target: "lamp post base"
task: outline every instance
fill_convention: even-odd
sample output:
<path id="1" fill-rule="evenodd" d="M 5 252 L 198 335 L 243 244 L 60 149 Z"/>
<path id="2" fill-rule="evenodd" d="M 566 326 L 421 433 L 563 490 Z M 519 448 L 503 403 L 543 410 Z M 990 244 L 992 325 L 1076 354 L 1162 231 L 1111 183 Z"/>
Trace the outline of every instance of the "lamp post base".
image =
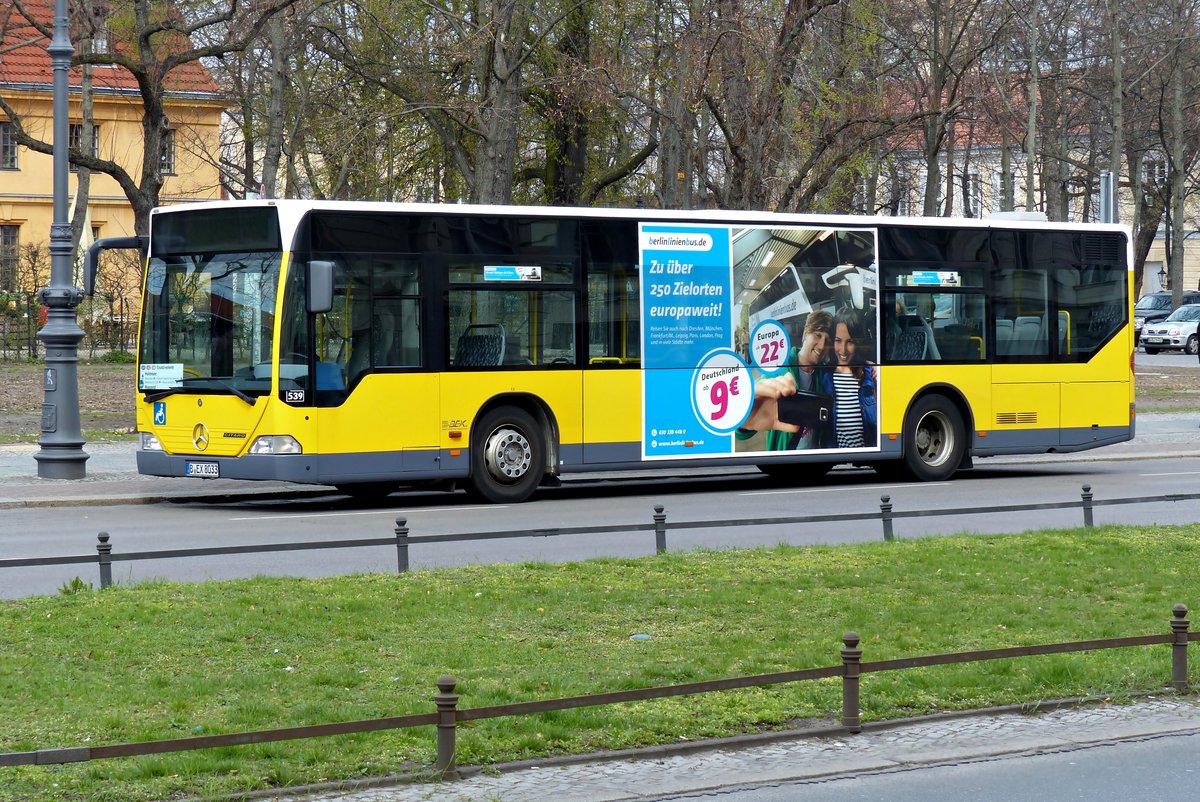
<path id="1" fill-rule="evenodd" d="M 46 479 L 63 479 L 74 480 L 86 478 L 86 462 L 90 455 L 80 449 L 81 442 L 77 447 L 50 447 L 44 446 L 34 457 L 38 464 L 38 477 Z"/>

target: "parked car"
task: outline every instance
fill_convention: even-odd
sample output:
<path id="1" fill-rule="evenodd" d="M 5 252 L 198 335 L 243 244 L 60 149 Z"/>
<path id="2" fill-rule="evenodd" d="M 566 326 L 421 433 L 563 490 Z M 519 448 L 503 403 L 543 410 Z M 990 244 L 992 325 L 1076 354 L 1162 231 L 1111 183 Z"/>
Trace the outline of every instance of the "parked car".
<path id="1" fill-rule="evenodd" d="M 1172 293 L 1167 291 L 1148 293 L 1138 300 L 1134 309 L 1135 342 L 1140 342 L 1141 332 L 1145 324 L 1164 320 L 1174 310 Z M 1181 305 L 1200 303 L 1200 292 L 1194 291 L 1184 291 Z"/>
<path id="2" fill-rule="evenodd" d="M 1145 324 L 1140 335 L 1140 343 L 1148 354 L 1155 354 L 1164 349 L 1180 349 L 1190 355 L 1200 355 L 1200 335 L 1196 332 L 1200 321 L 1200 303 L 1185 304 L 1172 312 L 1162 321 Z"/>

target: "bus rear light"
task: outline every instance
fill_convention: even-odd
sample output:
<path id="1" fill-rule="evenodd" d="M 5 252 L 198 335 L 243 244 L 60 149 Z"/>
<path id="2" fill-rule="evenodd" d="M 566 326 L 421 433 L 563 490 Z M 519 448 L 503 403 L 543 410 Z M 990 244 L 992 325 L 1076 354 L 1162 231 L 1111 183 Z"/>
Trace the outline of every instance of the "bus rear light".
<path id="1" fill-rule="evenodd" d="M 248 452 L 253 455 L 269 455 L 300 454 L 304 451 L 296 439 L 288 435 L 269 435 L 257 437 Z"/>
<path id="2" fill-rule="evenodd" d="M 148 432 L 141 432 L 141 446 L 142 450 L 151 451 L 163 451 L 163 446 L 155 434 Z"/>

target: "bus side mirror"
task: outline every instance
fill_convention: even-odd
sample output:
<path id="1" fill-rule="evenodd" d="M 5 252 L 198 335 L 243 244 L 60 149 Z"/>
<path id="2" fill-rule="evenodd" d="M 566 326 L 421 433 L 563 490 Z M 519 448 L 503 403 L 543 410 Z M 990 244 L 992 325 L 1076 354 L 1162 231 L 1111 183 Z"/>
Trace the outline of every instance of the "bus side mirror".
<path id="1" fill-rule="evenodd" d="M 323 313 L 331 310 L 333 303 L 334 277 L 334 262 L 326 260 L 314 260 L 308 263 L 307 300 L 308 313 Z"/>
<path id="2" fill-rule="evenodd" d="M 97 273 L 99 256 L 103 251 L 111 249 L 138 249 L 144 253 L 147 246 L 147 241 L 145 237 L 131 236 L 133 237 L 108 237 L 95 240 L 86 251 L 83 275 L 84 291 L 86 296 L 92 296 L 94 292 Z"/>

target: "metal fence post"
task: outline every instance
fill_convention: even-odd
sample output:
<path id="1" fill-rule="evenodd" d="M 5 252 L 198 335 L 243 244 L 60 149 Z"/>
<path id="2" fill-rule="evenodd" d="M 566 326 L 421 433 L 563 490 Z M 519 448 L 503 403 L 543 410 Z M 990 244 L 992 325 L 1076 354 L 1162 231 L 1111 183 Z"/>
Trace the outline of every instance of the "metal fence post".
<path id="1" fill-rule="evenodd" d="M 894 540 L 892 511 L 893 507 L 890 499 L 890 495 L 882 495 L 880 507 L 884 541 L 890 541 Z"/>
<path id="2" fill-rule="evenodd" d="M 664 505 L 659 504 L 654 506 L 654 510 L 653 519 L 655 531 L 655 542 L 656 554 L 662 554 L 666 552 L 666 517 Z"/>
<path id="3" fill-rule="evenodd" d="M 1172 687 L 1179 692 L 1186 692 L 1189 686 L 1188 679 L 1188 658 L 1187 651 L 1189 639 L 1188 635 L 1190 622 L 1186 617 L 1189 609 L 1183 604 L 1178 604 L 1173 607 L 1173 618 L 1171 622 L 1171 628 L 1174 639 L 1172 646 Z"/>
<path id="4" fill-rule="evenodd" d="M 1093 527 L 1093 508 L 1092 504 L 1093 496 L 1090 485 L 1082 485 L 1082 502 L 1084 527 L 1089 528 Z"/>
<path id="5" fill-rule="evenodd" d="M 436 734 L 436 749 L 437 753 L 435 771 L 443 777 L 456 775 L 455 763 L 456 741 L 456 709 L 460 697 L 453 692 L 456 687 L 456 679 L 450 675 L 444 675 L 438 678 L 437 684 L 440 692 L 433 698 L 437 709 L 438 719 Z"/>
<path id="6" fill-rule="evenodd" d="M 395 530 L 398 565 L 398 573 L 406 573 L 409 569 L 409 539 L 408 541 L 409 530 L 406 525 L 406 517 L 397 517 Z"/>
<path id="7" fill-rule="evenodd" d="M 843 707 L 842 715 L 843 725 L 852 733 L 861 733 L 860 700 L 860 667 L 862 652 L 858 647 L 860 637 L 857 632 L 849 631 L 843 637 L 844 647 L 841 651 L 843 666 L 843 680 L 842 685 Z"/>
<path id="8" fill-rule="evenodd" d="M 96 547 L 98 555 L 98 559 L 100 580 L 100 586 L 102 589 L 112 586 L 112 578 L 111 559 L 112 545 L 109 541 L 111 536 L 106 532 L 100 532 L 98 535 L 98 543 Z"/>

